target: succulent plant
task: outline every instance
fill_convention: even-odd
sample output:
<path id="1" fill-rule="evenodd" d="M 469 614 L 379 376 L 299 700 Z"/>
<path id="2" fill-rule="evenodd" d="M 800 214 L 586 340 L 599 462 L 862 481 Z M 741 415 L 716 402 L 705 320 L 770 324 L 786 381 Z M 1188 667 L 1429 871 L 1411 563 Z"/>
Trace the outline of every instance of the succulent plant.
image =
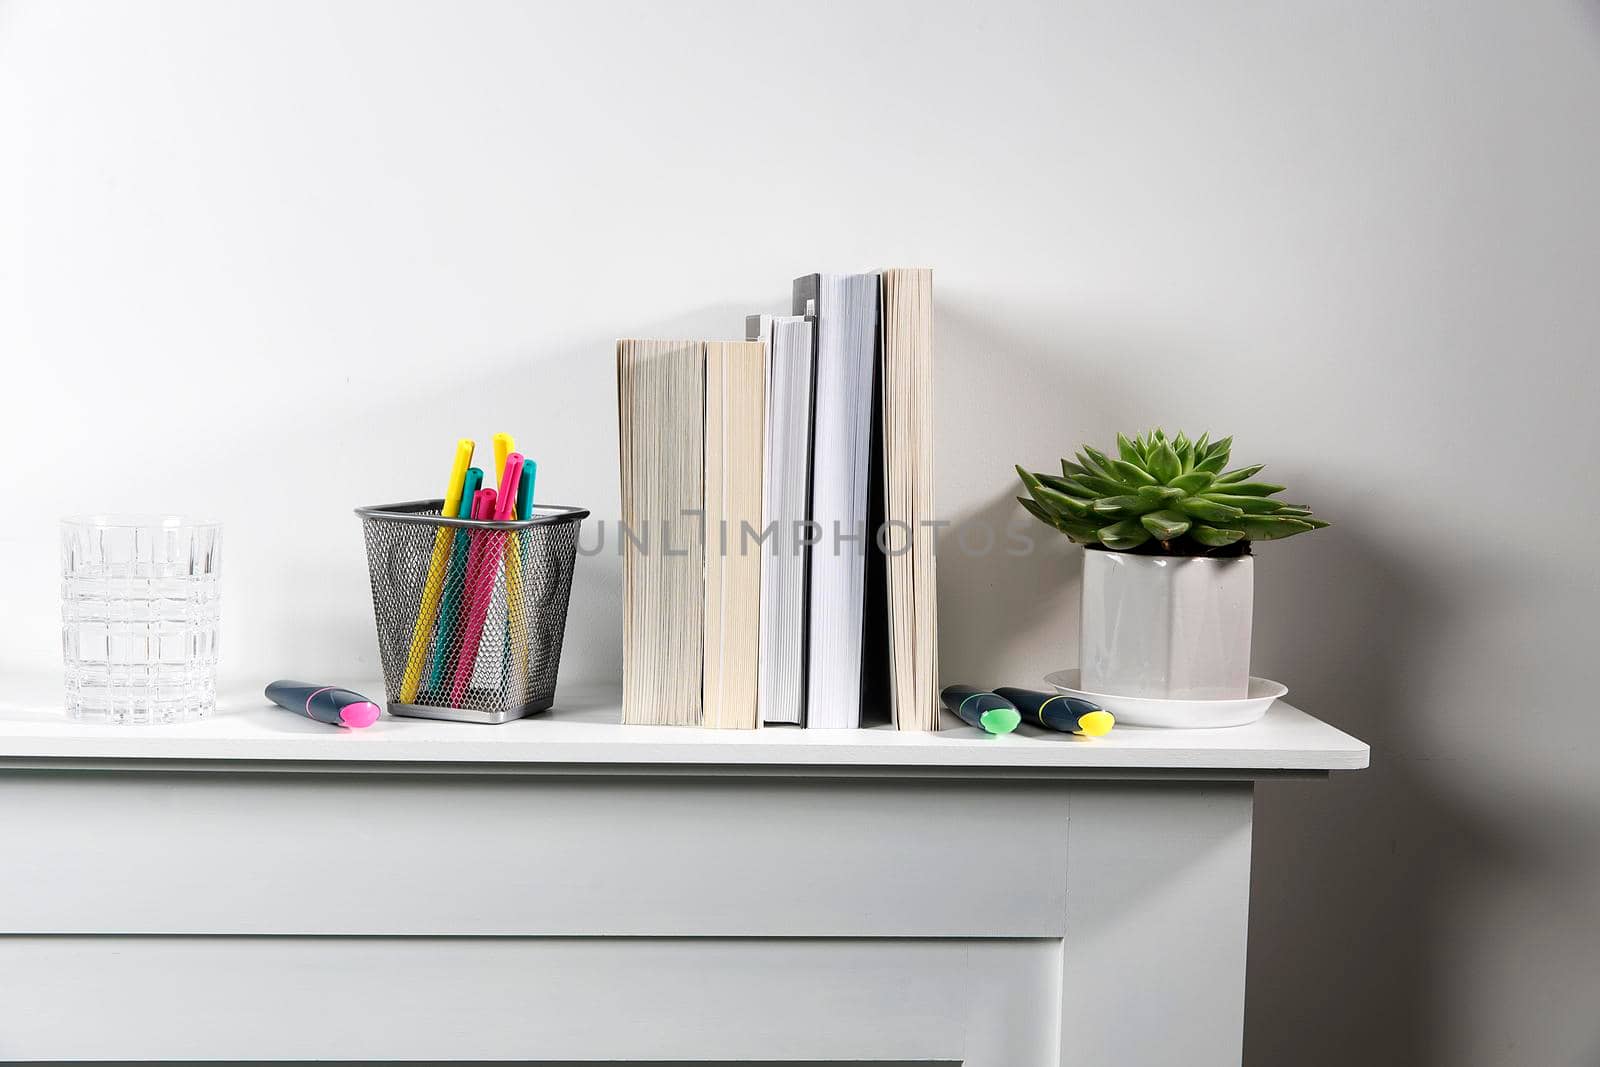
<path id="1" fill-rule="evenodd" d="M 1073 461 L 1061 460 L 1062 475 L 1030 473 L 1018 465 L 1018 472 L 1030 495 L 1017 500 L 1037 519 L 1065 534 L 1072 542 L 1114 550 L 1185 556 L 1245 554 L 1251 541 L 1282 538 L 1330 525 L 1314 517 L 1309 508 L 1271 499 L 1285 487 L 1255 480 L 1263 467 L 1256 465 L 1227 470 L 1232 437 L 1211 443 L 1208 433 L 1193 441 L 1181 432 L 1170 438 L 1161 429 L 1131 438 L 1118 433 L 1116 459 L 1086 445 Z"/>

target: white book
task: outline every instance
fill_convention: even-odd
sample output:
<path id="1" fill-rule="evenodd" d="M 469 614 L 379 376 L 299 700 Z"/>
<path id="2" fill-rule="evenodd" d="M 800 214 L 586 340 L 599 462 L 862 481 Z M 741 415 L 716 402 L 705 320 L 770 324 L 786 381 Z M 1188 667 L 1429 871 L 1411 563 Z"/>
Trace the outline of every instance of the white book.
<path id="1" fill-rule="evenodd" d="M 765 472 L 762 501 L 762 530 L 771 536 L 762 551 L 759 634 L 758 715 L 763 723 L 805 723 L 806 557 L 802 541 L 809 510 L 812 407 L 813 324 L 802 316 L 759 316 L 746 319 L 746 339 L 767 342 L 767 396 L 765 438 Z"/>
<path id="2" fill-rule="evenodd" d="M 792 312 L 813 319 L 815 369 L 811 509 L 817 542 L 809 552 L 806 687 L 806 725 L 815 728 L 852 728 L 862 724 L 863 611 L 866 589 L 871 438 L 879 282 L 876 274 L 816 274 L 795 279 Z"/>

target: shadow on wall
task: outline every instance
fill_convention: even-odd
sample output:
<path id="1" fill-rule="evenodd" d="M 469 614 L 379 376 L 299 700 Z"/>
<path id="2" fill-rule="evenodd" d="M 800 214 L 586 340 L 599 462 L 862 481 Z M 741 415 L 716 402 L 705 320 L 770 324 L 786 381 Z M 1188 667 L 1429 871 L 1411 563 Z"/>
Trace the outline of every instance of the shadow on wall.
<path id="1" fill-rule="evenodd" d="M 1438 637 L 1416 638 L 1437 623 L 1438 601 L 1410 568 L 1342 524 L 1322 534 L 1263 547 L 1258 554 L 1255 672 L 1290 681 L 1295 699 L 1374 744 L 1374 768 L 1327 783 L 1263 784 L 1256 824 L 1246 1045 L 1248 1064 L 1345 1065 L 1352 1050 L 1388 1049 L 1386 1063 L 1444 1067 L 1435 1044 L 1444 914 L 1471 873 L 1517 860 L 1514 847 L 1454 805 L 1398 753 L 1407 751 L 1406 680 Z M 937 464 L 943 512 L 954 521 L 939 544 L 941 680 L 1036 682 L 1043 671 L 1075 663 L 1081 551 L 1035 523 L 1035 552 L 1022 558 L 983 559 L 961 551 L 956 538 L 978 526 L 1000 533 L 1028 522 L 1015 502 L 1015 475 L 987 449 L 969 449 L 962 442 L 988 432 L 1014 442 L 1015 461 L 1039 470 L 1082 440 L 1109 440 L 1128 411 L 1148 417 L 1147 403 L 1117 394 L 1135 388 L 1144 354 L 1129 350 L 1126 332 L 1046 351 L 1035 341 L 1009 332 L 1004 314 L 944 297 L 937 310 L 939 426 L 970 428 L 941 434 Z M 972 426 L 974 411 L 1015 413 L 1002 425 Z M 1315 486 L 1302 486 L 1303 496 L 1316 501 Z"/>
<path id="2" fill-rule="evenodd" d="M 1451 673 L 1476 606 L 1457 599 L 1459 575 L 1434 571 L 1372 535 L 1385 516 L 1361 513 L 1363 498 L 1315 484 L 1315 467 L 1302 464 L 1294 494 L 1311 501 L 1346 498 L 1331 530 L 1262 547 L 1257 555 L 1255 672 L 1289 682 L 1293 700 L 1373 744 L 1373 768 L 1320 783 L 1268 783 L 1260 786 L 1255 839 L 1245 1062 L 1345 1067 L 1354 1056 L 1377 1067 L 1458 1067 L 1467 1033 L 1495 1033 L 1493 1026 L 1462 1027 L 1462 963 L 1481 959 L 1479 924 L 1491 919 L 1550 906 L 1539 928 L 1561 946 L 1529 947 L 1530 954 L 1562 950 L 1575 957 L 1569 975 L 1600 934 L 1559 928 L 1582 922 L 1584 904 L 1556 897 L 1562 885 L 1595 885 L 1600 833 L 1590 812 L 1552 810 L 1528 796 L 1483 795 L 1483 778 L 1434 755 L 1439 731 L 1452 728 L 1436 680 Z M 1146 397 L 1139 390 L 1152 374 L 1184 374 L 1185 339 L 1154 336 L 1143 323 L 1115 322 L 1068 337 L 1019 334 L 1012 325 L 1041 318 L 970 303 L 948 290 L 936 310 L 940 511 L 953 522 L 939 542 L 941 682 L 1040 684 L 1044 672 L 1075 663 L 1081 552 L 1020 513 L 1012 461 L 1043 470 L 1082 440 L 1110 440 L 1121 425 L 1205 423 L 1265 441 L 1274 436 L 1243 396 L 1220 394 L 1202 377 Z M 1600 1022 L 1586 1029 L 1581 1004 L 1550 1005 L 1576 1019 L 1565 1030 L 1594 1035 L 1582 1063 L 1600 1063 Z M 1030 530 L 1035 551 L 1017 558 L 1004 554 L 1007 530 Z M 992 531 L 1001 547 L 989 558 L 963 551 L 980 527 Z M 1183 407 L 1150 408 L 1180 393 Z"/>
<path id="3" fill-rule="evenodd" d="M 1429 582 L 1414 560 L 1400 558 L 1343 525 L 1324 534 L 1268 547 L 1259 553 L 1256 616 L 1256 671 L 1293 681 L 1292 698 L 1373 744 L 1372 769 L 1323 784 L 1262 784 L 1256 817 L 1245 1063 L 1345 1067 L 1357 1049 L 1364 1064 L 1449 1067 L 1455 1056 L 1440 1044 L 1460 1006 L 1446 1004 L 1454 964 L 1472 901 L 1534 873 L 1547 862 L 1498 822 L 1492 826 L 1450 797 L 1447 783 L 1425 758 L 1416 697 L 1407 690 L 1426 660 L 1450 649 L 1451 605 L 1445 588 Z M 1315 566 L 1279 558 L 1291 548 L 1315 554 Z"/>
<path id="4" fill-rule="evenodd" d="M 1077 592 L 1081 575 L 1081 554 L 1066 541 L 1024 514 L 1020 520 L 1015 496 L 1007 489 L 979 508 L 960 513 L 938 539 L 939 621 L 941 685 L 963 679 L 986 685 L 1006 684 L 1013 677 L 1017 684 L 1041 687 L 1049 662 L 1063 668 L 1074 655 Z M 997 662 L 1002 649 L 1014 649 L 1043 633 L 1062 634 L 1056 659 L 1015 665 Z M 1029 551 L 1011 556 L 1026 543 Z M 1005 565 L 996 565 L 995 554 L 1002 557 Z"/>
<path id="5" fill-rule="evenodd" d="M 1063 537 L 1029 517 L 1015 501 L 1023 491 L 1011 464 L 1053 471 L 1060 457 L 1085 440 L 1111 439 L 1118 414 L 1129 409 L 1115 391 L 1126 380 L 1129 342 L 1020 335 L 1008 323 L 1050 319 L 1035 307 L 1027 315 L 965 302 L 962 290 L 947 290 L 936 305 L 936 396 L 938 513 L 952 522 L 938 537 L 940 681 L 1043 686 L 1043 674 L 1075 664 L 1081 552 Z"/>

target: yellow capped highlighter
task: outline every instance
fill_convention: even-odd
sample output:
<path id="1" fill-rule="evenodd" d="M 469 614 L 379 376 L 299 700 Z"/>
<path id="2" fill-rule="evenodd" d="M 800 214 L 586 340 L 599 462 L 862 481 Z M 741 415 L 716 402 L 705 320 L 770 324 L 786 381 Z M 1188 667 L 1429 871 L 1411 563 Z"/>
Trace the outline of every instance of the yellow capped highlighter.
<path id="1" fill-rule="evenodd" d="M 1012 702 L 1022 714 L 1023 721 L 1037 724 L 1054 730 L 1090 737 L 1104 736 L 1112 730 L 1115 720 L 1111 713 L 1089 701 L 1063 694 L 1041 692 L 1012 687 L 997 687 L 994 692 Z"/>
<path id="2" fill-rule="evenodd" d="M 414 703 L 418 694 L 441 599 L 453 537 L 452 528 L 441 526 L 436 531 L 435 541 L 400 691 L 399 703 Z M 452 517 L 458 513 L 467 470 L 470 466 L 476 443 L 470 439 L 460 439 L 458 443 L 441 513 Z"/>

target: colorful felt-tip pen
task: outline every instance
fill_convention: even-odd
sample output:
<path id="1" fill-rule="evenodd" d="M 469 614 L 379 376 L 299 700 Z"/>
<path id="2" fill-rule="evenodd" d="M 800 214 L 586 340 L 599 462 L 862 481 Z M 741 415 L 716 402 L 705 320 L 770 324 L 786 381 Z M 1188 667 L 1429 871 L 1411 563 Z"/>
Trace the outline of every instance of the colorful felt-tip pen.
<path id="1" fill-rule="evenodd" d="M 280 680 L 267 685 L 265 692 L 267 698 L 287 710 L 314 720 L 332 725 L 359 728 L 368 727 L 379 718 L 381 711 L 379 706 L 364 696 L 347 689 L 331 686 L 318 686 L 294 680 Z"/>
<path id="2" fill-rule="evenodd" d="M 1013 687 L 998 687 L 995 692 L 1013 703 L 1022 714 L 1024 721 L 1062 732 L 1098 737 L 1109 733 L 1115 721 L 1111 713 L 1090 701 L 1057 693 L 1049 693 Z"/>
<path id="3" fill-rule="evenodd" d="M 400 702 L 413 703 L 420 688 L 443 589 L 453 538 L 451 529 L 441 526 L 435 530 L 435 539 L 400 689 Z M 459 509 L 466 476 L 475 448 L 472 439 L 459 439 L 440 514 L 453 515 Z"/>
<path id="4" fill-rule="evenodd" d="M 1014 730 L 1020 721 L 1020 712 L 1007 699 L 995 693 L 960 684 L 947 686 L 940 695 L 945 707 L 967 724 L 991 734 L 1000 735 Z"/>

